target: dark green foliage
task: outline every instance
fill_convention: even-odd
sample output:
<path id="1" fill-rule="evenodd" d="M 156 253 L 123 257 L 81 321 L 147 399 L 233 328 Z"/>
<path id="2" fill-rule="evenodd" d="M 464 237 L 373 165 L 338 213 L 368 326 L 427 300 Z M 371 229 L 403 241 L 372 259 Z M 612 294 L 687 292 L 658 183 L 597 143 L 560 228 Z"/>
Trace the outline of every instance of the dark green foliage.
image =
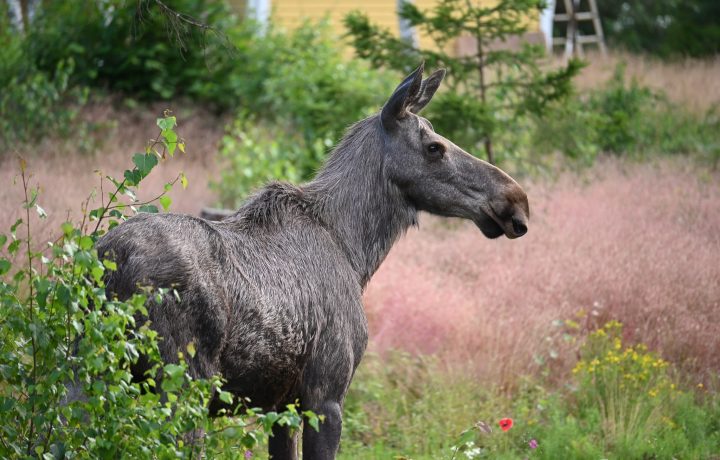
<path id="1" fill-rule="evenodd" d="M 0 10 L 0 150 L 4 150 L 16 142 L 26 142 L 39 139 L 51 133 L 62 135 L 69 134 L 70 126 L 76 115 L 76 105 L 85 101 L 86 93 L 82 88 L 71 87 L 70 80 L 76 67 L 73 58 L 60 59 L 47 69 L 39 69 L 34 62 L 26 59 L 22 37 L 11 27 L 5 10 Z"/>
<path id="2" fill-rule="evenodd" d="M 46 3 L 40 8 L 25 42 L 27 57 L 43 71 L 53 70 L 59 61 L 72 57 L 76 64 L 72 79 L 74 83 L 119 91 L 144 100 L 166 100 L 181 95 L 187 95 L 223 106 L 236 101 L 236 95 L 219 94 L 206 84 L 212 82 L 222 87 L 222 77 L 233 63 L 232 50 L 226 45 L 224 34 L 234 37 L 245 32 L 238 27 L 236 20 L 224 2 L 215 0 L 175 0 L 166 2 L 168 6 L 185 15 L 196 18 L 214 28 L 215 32 L 177 21 L 151 1 L 140 2 L 123 0 L 77 2 L 70 0 L 60 0 Z"/>
<path id="3" fill-rule="evenodd" d="M 545 53 L 541 46 L 524 43 L 515 50 L 501 44 L 507 39 L 524 34 L 527 30 L 527 19 L 543 5 L 541 0 L 503 0 L 492 6 L 475 6 L 470 2 L 458 0 L 441 0 L 431 11 L 422 11 L 409 2 L 404 3 L 400 13 L 411 25 L 428 34 L 436 45 L 434 50 L 420 50 L 371 23 L 366 15 L 360 12 L 353 12 L 344 19 L 358 56 L 368 59 L 375 67 L 389 67 L 407 72 L 424 59 L 428 68 L 444 67 L 449 70 L 446 79 L 447 91 L 439 93 L 427 115 L 439 132 L 476 153 L 482 148 L 489 160 L 493 162 L 496 149 L 493 145 L 503 130 L 512 130 L 511 125 L 521 123 L 523 117 L 529 114 L 540 116 L 549 103 L 564 99 L 571 89 L 571 80 L 581 68 L 581 62 L 571 60 L 566 67 L 547 72 L 542 70 L 538 63 Z M 472 36 L 476 49 L 473 55 L 458 56 L 442 51 L 461 36 Z M 497 154 L 508 155 L 507 145 L 500 145 Z"/>
<path id="4" fill-rule="evenodd" d="M 720 53 L 720 3 L 715 0 L 695 0 L 689 1 L 677 0 L 630 1 L 624 0 L 605 0 L 597 2 L 603 23 L 604 31 L 610 44 L 626 48 L 631 51 L 648 53 L 663 57 L 691 56 L 698 57 L 712 56 Z"/>
<path id="5" fill-rule="evenodd" d="M 38 140 L 48 134 L 69 131 L 75 112 L 71 103 L 78 87 L 119 92 L 139 101 L 164 100 L 184 96 L 222 111 L 239 111 L 287 127 L 284 142 L 300 153 L 299 177 L 306 178 L 317 168 L 322 158 L 312 146 L 319 140 L 338 138 L 347 126 L 378 108 L 391 87 L 388 79 L 371 71 L 363 62 L 347 62 L 325 23 L 306 23 L 290 34 L 269 26 L 261 35 L 252 21 L 237 19 L 222 0 L 178 0 L 165 3 L 175 10 L 210 26 L 212 30 L 175 21 L 153 1 L 112 0 L 83 2 L 60 0 L 40 5 L 26 38 L 16 30 L 0 34 L 0 40 L 9 45 L 0 51 L 0 82 L 9 89 L 0 96 L 0 129 L 9 133 L 2 138 L 8 143 Z M 31 131 L 28 126 L 41 126 Z"/>
<path id="6" fill-rule="evenodd" d="M 24 43 L 26 56 L 42 71 L 54 69 L 58 62 L 71 57 L 75 63 L 70 82 L 117 91 L 141 100 L 166 100 L 179 96 L 187 96 L 198 102 L 208 103 L 221 110 L 242 108 L 265 116 L 288 115 L 308 138 L 316 132 L 341 131 L 357 112 L 359 106 L 366 107 L 378 84 L 372 78 L 364 82 L 353 74 L 359 66 L 345 64 L 337 45 L 330 39 L 326 25 L 308 24 L 289 34 L 270 28 L 260 35 L 253 22 L 236 18 L 223 0 L 177 0 L 165 2 L 172 9 L 208 25 L 211 29 L 176 21 L 152 1 L 139 2 L 124 0 L 79 2 L 60 0 L 41 8 Z M 347 79 L 352 79 L 353 88 L 348 87 Z"/>
<path id="7" fill-rule="evenodd" d="M 241 21 L 223 0 L 176 0 L 162 2 L 173 10 L 165 10 L 153 1 L 116 0 L 79 2 L 71 0 L 59 0 L 40 3 L 26 35 L 10 28 L 0 30 L 0 41 L 8 45 L 1 51 L 0 84 L 18 77 L 20 81 L 48 80 L 61 95 L 74 88 L 84 87 L 121 93 L 141 101 L 169 100 L 179 96 L 185 96 L 221 111 L 235 109 L 241 106 L 260 107 L 258 99 L 263 81 L 267 78 L 274 56 L 266 54 L 273 51 L 251 21 Z M 49 100 L 42 99 L 44 110 L 56 112 L 63 107 L 66 98 L 56 97 Z M 14 91 L 18 95 L 27 90 L 27 83 Z M 173 11 L 192 22 L 181 21 Z M 66 71 L 57 77 L 59 67 Z M 30 115 L 39 115 L 37 110 Z"/>

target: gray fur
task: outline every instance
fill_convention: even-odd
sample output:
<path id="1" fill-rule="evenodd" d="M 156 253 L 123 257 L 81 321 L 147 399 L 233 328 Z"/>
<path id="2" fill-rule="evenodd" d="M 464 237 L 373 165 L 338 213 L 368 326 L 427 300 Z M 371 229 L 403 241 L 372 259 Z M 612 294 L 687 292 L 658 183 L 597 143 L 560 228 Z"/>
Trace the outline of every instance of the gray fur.
<path id="1" fill-rule="evenodd" d="M 198 354 L 190 361 L 190 370 L 197 378 L 219 373 L 228 381 L 223 389 L 252 400 L 254 406 L 280 409 L 299 398 L 302 408 L 327 416 L 319 433 L 311 429 L 304 430 L 303 452 L 306 459 L 334 459 L 339 444 L 343 399 L 367 344 L 367 324 L 361 300 L 362 291 L 397 239 L 416 221 L 418 210 L 472 219 L 489 238 L 506 234 L 510 238 L 524 235 L 529 214 L 527 197 L 518 184 L 499 169 L 475 158 L 432 131 L 429 122 L 413 113 L 429 102 L 445 72 L 438 72 L 422 83 L 422 65 L 397 88 L 380 115 L 372 116 L 352 126 L 313 181 L 301 186 L 273 182 L 256 192 L 236 213 L 217 223 L 190 216 L 169 214 L 140 214 L 112 230 L 97 244 L 98 252 L 117 261 L 119 269 L 107 278 L 108 288 L 120 298 L 127 298 L 141 286 L 172 287 L 180 293 L 180 301 L 170 294 L 149 307 L 149 318 L 163 340 L 160 347 L 163 359 L 171 362 L 193 341 Z M 297 459 L 297 441 L 280 428 L 269 443 L 272 459 Z M 430 143 L 440 143 L 445 151 L 440 159 L 431 150 Z M 146 370 L 140 362 L 132 371 L 139 377 Z"/>

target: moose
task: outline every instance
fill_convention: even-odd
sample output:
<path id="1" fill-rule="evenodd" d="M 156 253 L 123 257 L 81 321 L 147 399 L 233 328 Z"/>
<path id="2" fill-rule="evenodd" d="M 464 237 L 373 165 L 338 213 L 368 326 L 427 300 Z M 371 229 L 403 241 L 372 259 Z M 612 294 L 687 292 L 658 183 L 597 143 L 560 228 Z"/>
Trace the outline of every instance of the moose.
<path id="1" fill-rule="evenodd" d="M 335 459 L 340 441 L 344 398 L 368 342 L 368 326 L 361 299 L 363 290 L 394 244 L 409 227 L 416 225 L 419 211 L 472 220 L 487 238 L 518 238 L 526 233 L 530 206 L 525 192 L 510 176 L 498 168 L 471 155 L 435 132 L 428 120 L 416 114 L 429 103 L 445 75 L 443 68 L 424 79 L 422 64 L 399 84 L 379 113 L 353 124 L 312 181 L 299 186 L 277 182 L 268 184 L 251 196 L 238 211 L 218 222 L 177 214 L 139 214 L 109 231 L 96 245 L 100 256 L 115 260 L 118 269 L 107 276 L 107 289 L 119 298 L 128 298 L 142 286 L 175 289 L 179 296 L 166 295 L 148 306 L 150 325 L 161 337 L 160 349 L 163 360 L 171 363 L 192 341 L 197 353 L 187 363 L 194 378 L 220 374 L 224 379 L 223 389 L 268 410 L 298 401 L 302 409 L 325 416 L 319 430 L 303 429 L 303 459 Z M 275 427 L 269 441 L 269 455 L 273 459 L 298 459 L 298 438 L 284 427 Z M 133 375 L 139 378 L 149 369 L 142 359 L 132 365 Z M 217 411 L 224 403 L 212 401 L 210 411 Z"/>

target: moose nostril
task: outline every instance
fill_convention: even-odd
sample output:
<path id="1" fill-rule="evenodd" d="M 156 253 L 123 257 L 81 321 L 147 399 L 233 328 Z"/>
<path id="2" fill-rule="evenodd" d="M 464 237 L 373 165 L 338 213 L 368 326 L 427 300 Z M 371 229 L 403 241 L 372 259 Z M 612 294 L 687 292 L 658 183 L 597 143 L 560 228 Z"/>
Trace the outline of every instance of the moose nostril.
<path id="1" fill-rule="evenodd" d="M 527 226 L 520 220 L 514 217 L 512 219 L 513 230 L 514 232 L 517 236 L 520 236 L 524 235 L 527 231 Z"/>

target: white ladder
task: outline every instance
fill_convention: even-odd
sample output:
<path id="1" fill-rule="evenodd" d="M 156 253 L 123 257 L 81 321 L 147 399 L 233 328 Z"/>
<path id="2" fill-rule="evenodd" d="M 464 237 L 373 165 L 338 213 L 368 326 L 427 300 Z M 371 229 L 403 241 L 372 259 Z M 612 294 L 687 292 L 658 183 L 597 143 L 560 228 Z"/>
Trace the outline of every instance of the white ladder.
<path id="1" fill-rule="evenodd" d="M 582 57 L 584 54 L 583 45 L 590 44 L 596 44 L 603 55 L 607 54 L 599 13 L 595 0 L 587 0 L 589 9 L 585 11 L 580 11 L 582 0 L 564 0 L 565 13 L 554 13 L 553 22 L 567 22 L 566 37 L 553 37 L 552 46 L 564 46 L 565 54 L 566 58 L 575 54 Z M 582 21 L 591 21 L 593 25 L 594 34 L 590 35 L 582 35 L 577 24 Z"/>

